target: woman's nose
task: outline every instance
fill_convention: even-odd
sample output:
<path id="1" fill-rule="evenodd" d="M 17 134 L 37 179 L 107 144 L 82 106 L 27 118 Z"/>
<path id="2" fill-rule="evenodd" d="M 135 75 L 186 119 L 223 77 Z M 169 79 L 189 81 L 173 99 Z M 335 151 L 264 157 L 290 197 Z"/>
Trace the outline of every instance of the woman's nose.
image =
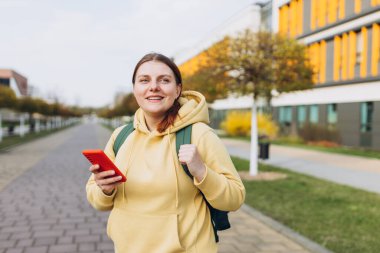
<path id="1" fill-rule="evenodd" d="M 159 89 L 159 85 L 158 82 L 154 81 L 152 81 L 150 86 L 150 90 L 155 90 Z"/>

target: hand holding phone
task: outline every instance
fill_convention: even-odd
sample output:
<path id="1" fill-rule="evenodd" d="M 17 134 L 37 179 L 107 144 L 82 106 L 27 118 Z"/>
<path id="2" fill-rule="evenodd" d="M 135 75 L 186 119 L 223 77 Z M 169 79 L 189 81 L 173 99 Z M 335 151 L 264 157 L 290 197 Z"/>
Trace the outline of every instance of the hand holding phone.
<path id="1" fill-rule="evenodd" d="M 120 184 L 126 181 L 126 177 L 122 174 L 111 160 L 107 156 L 102 150 L 83 150 L 82 152 L 85 157 L 91 162 L 92 166 L 91 165 L 90 170 L 94 175 L 94 179 L 99 188 L 103 191 L 104 194 L 108 195 L 112 195 L 116 187 Z"/>

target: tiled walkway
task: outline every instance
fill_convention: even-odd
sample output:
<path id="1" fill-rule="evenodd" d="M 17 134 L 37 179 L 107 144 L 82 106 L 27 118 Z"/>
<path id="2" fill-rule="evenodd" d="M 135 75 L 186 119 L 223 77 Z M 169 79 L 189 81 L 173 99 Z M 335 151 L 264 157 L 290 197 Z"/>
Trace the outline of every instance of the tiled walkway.
<path id="1" fill-rule="evenodd" d="M 7 152 L 0 153 L 0 176 L 0 253 L 17 253 L 92 252 L 113 252 L 113 245 L 106 235 L 106 224 L 108 213 L 97 211 L 90 207 L 86 200 L 85 185 L 89 175 L 87 161 L 82 157 L 80 150 L 88 148 L 103 148 L 110 134 L 105 128 L 94 124 L 86 124 L 74 127 L 36 141 L 14 148 Z M 230 215 L 233 229 L 220 233 L 220 252 L 229 253 L 241 252 L 274 253 L 300 253 L 313 252 L 307 250 L 296 241 L 284 235 L 281 229 L 274 229 L 252 213 L 247 206 Z"/>

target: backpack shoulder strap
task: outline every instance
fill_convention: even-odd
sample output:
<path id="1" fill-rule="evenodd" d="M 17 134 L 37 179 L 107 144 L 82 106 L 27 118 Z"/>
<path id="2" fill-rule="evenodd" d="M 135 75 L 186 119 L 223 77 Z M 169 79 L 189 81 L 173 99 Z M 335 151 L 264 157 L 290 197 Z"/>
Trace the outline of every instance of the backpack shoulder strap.
<path id="1" fill-rule="evenodd" d="M 176 132 L 176 149 L 177 155 L 179 152 L 180 146 L 184 144 L 191 144 L 192 125 L 189 125 Z M 205 197 L 201 191 L 202 195 L 209 209 L 210 209 L 211 221 L 213 228 L 216 243 L 217 242 L 219 242 L 219 238 L 217 232 L 216 224 L 214 223 L 214 219 L 213 217 L 215 214 L 214 208 L 210 205 Z M 182 164 L 182 166 L 187 175 L 192 179 L 193 179 L 193 177 L 189 171 L 189 170 L 187 166 L 188 165 Z"/>
<path id="2" fill-rule="evenodd" d="M 184 144 L 191 144 L 191 139 L 192 125 L 189 125 L 176 132 L 176 151 L 178 155 L 180 147 L 180 146 Z M 182 165 L 183 168 L 187 175 L 192 179 L 193 179 L 193 177 L 190 173 L 187 166 L 186 165 Z"/>
<path id="3" fill-rule="evenodd" d="M 114 143 L 113 148 L 113 149 L 115 156 L 117 155 L 118 151 L 128 136 L 134 131 L 134 128 L 133 119 L 132 122 L 131 122 L 125 126 L 123 128 L 117 136 Z"/>

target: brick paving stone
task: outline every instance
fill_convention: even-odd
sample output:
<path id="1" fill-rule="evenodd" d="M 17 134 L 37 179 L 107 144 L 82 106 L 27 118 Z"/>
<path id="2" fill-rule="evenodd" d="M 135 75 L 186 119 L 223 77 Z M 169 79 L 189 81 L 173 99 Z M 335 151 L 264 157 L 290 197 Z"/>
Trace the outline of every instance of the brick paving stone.
<path id="1" fill-rule="evenodd" d="M 53 218 L 49 218 L 51 219 L 34 219 L 30 221 L 31 225 L 50 225 L 55 224 L 57 223 L 57 219 Z"/>
<path id="2" fill-rule="evenodd" d="M 10 239 L 11 233 L 0 233 L 0 241 L 4 240 L 4 241 L 8 239 L 9 237 Z"/>
<path id="3" fill-rule="evenodd" d="M 94 252 L 95 250 L 95 244 L 91 243 L 80 243 L 79 246 L 79 252 Z"/>
<path id="4" fill-rule="evenodd" d="M 48 251 L 48 247 L 46 246 L 40 246 L 38 247 L 34 247 L 26 248 L 24 252 L 22 253 L 47 253 Z"/>
<path id="5" fill-rule="evenodd" d="M 100 242 L 100 235 L 89 235 L 85 236 L 75 236 L 75 242 L 77 243 L 81 243 L 96 242 Z"/>
<path id="6" fill-rule="evenodd" d="M 105 224 L 103 228 L 93 228 L 89 230 L 91 230 L 91 234 L 100 235 L 105 234 L 106 232 L 106 226 Z"/>
<path id="7" fill-rule="evenodd" d="M 64 231 L 62 230 L 50 230 L 48 231 L 38 231 L 33 233 L 33 237 L 35 238 L 52 237 L 58 237 L 63 235 L 64 233 Z"/>
<path id="8" fill-rule="evenodd" d="M 13 226 L 15 222 L 11 220 L 3 220 L 5 221 L 1 221 L 0 224 L 0 228 L 5 227 L 9 226 L 7 227 L 11 227 Z"/>
<path id="9" fill-rule="evenodd" d="M 68 230 L 65 232 L 65 236 L 71 236 L 86 235 L 90 235 L 90 229 L 77 229 L 73 230 Z"/>
<path id="10" fill-rule="evenodd" d="M 77 225 L 73 223 L 71 224 L 56 224 L 51 226 L 51 229 L 54 230 L 75 230 L 77 227 Z"/>
<path id="11" fill-rule="evenodd" d="M 237 252 L 245 253 L 256 252 L 260 250 L 254 245 L 244 244 L 243 244 L 238 246 L 237 247 Z"/>
<path id="12" fill-rule="evenodd" d="M 12 249 L 8 249 L 4 252 L 7 253 L 22 253 L 24 249 L 25 248 L 14 248 Z"/>
<path id="13" fill-rule="evenodd" d="M 4 249 L 11 248 L 16 244 L 16 240 L 1 240 L 0 243 L 0 249 Z"/>
<path id="14" fill-rule="evenodd" d="M 13 227 L 6 226 L 8 227 L 3 227 L 0 232 L 3 233 L 14 233 L 25 232 L 29 231 L 29 227 L 23 226 L 11 226 Z"/>
<path id="15" fill-rule="evenodd" d="M 77 226 L 78 229 L 87 229 L 85 228 L 94 229 L 104 229 L 105 224 L 101 223 L 78 223 Z"/>
<path id="16" fill-rule="evenodd" d="M 109 250 L 113 250 L 114 248 L 114 246 L 112 242 L 101 242 L 97 244 L 97 250 L 102 250 L 100 251 Z"/>
<path id="17" fill-rule="evenodd" d="M 63 236 L 58 238 L 58 242 L 56 243 L 61 244 L 69 244 L 73 243 L 74 239 L 74 237 L 72 236 Z"/>
<path id="18" fill-rule="evenodd" d="M 35 232 L 40 231 L 48 231 L 53 228 L 52 227 L 51 225 L 35 225 L 31 227 L 31 231 Z"/>
<path id="19" fill-rule="evenodd" d="M 34 241 L 34 239 L 20 239 L 22 240 L 18 240 L 16 246 L 17 247 L 29 247 L 33 245 Z"/>
<path id="20" fill-rule="evenodd" d="M 23 232 L 21 233 L 15 233 L 11 235 L 10 239 L 14 240 L 14 239 L 18 240 L 16 239 L 27 239 L 32 237 L 32 232 Z"/>
<path id="21" fill-rule="evenodd" d="M 59 219 L 59 224 L 70 224 L 83 223 L 85 222 L 85 218 L 81 217 L 77 218 L 79 217 L 75 218 L 65 218 Z"/>
<path id="22" fill-rule="evenodd" d="M 53 245 L 57 242 L 58 238 L 56 237 L 46 237 L 42 238 L 37 238 L 36 237 L 34 246 L 46 246 Z"/>
<path id="23" fill-rule="evenodd" d="M 60 245 L 54 245 L 50 246 L 49 251 L 47 252 L 52 253 L 68 253 L 77 252 L 78 246 L 77 244 L 64 244 Z"/>

